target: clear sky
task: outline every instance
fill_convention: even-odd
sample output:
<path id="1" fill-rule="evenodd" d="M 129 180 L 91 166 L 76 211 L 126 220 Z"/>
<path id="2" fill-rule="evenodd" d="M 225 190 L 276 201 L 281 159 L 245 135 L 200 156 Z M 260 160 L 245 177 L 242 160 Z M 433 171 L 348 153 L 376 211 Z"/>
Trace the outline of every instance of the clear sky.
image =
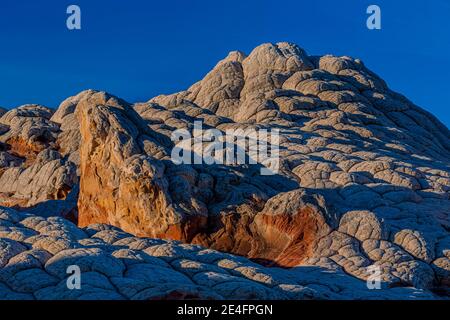
<path id="1" fill-rule="evenodd" d="M 131 102 L 147 100 L 155 95 L 183 90 L 202 78 L 211 68 L 231 50 L 240 50 L 248 53 L 256 46 L 265 42 L 291 41 L 297 44 L 313 55 L 329 54 L 348 55 L 362 59 L 368 67 L 384 78 L 392 89 L 404 94 L 415 103 L 431 112 L 450 128 L 450 1 L 446 0 L 344 0 L 275 0 L 158 0 L 101 0 L 0 0 L 0 106 L 9 108 L 28 103 L 38 103 L 56 108 L 62 100 L 87 88 L 105 90 Z M 82 13 L 82 31 L 69 31 L 66 27 L 66 7 L 71 4 L 80 5 Z M 382 30 L 371 30 L 366 29 L 366 8 L 371 4 L 380 5 L 382 14 Z"/>

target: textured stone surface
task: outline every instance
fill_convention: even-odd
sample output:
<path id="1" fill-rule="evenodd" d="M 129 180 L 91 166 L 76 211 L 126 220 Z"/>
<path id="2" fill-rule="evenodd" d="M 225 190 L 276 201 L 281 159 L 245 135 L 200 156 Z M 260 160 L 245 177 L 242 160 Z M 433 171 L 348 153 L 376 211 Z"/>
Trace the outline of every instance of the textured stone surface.
<path id="1" fill-rule="evenodd" d="M 279 268 L 267 268 L 244 258 L 194 245 L 183 244 L 177 241 L 152 239 L 135 237 L 109 225 L 96 224 L 80 230 L 69 220 L 54 218 L 37 218 L 33 215 L 8 208 L 0 208 L 0 228 L 14 226 L 24 234 L 22 241 L 11 240 L 7 233 L 0 236 L 0 299 L 136 299 L 140 300 L 149 299 L 432 299 L 437 297 L 427 291 L 410 287 L 375 290 L 367 289 L 366 284 L 338 269 L 329 269 L 319 266 L 299 266 L 288 270 Z M 68 266 L 79 266 L 81 273 L 81 289 L 69 289 L 66 282 L 69 278 Z"/>
<path id="2" fill-rule="evenodd" d="M 81 137 L 80 159 L 81 163 L 80 195 L 78 201 L 79 223 L 82 227 L 92 223 L 106 223 L 117 226 L 136 235 L 145 235 L 155 237 L 167 237 L 179 240 L 190 241 L 193 233 L 205 223 L 207 210 L 205 205 L 189 194 L 180 195 L 177 200 L 172 198 L 182 189 L 170 192 L 170 179 L 187 184 L 187 178 L 184 171 L 177 169 L 169 178 L 164 175 L 164 171 L 170 171 L 174 165 L 164 163 L 145 153 L 144 149 L 146 144 L 158 145 L 167 141 L 148 128 L 146 123 L 129 104 L 123 101 L 117 100 L 102 93 L 94 93 L 79 102 L 77 110 L 80 123 Z M 160 151 L 165 152 L 163 146 Z"/>
<path id="3" fill-rule="evenodd" d="M 330 56 L 310 56 L 295 44 L 263 44 L 250 53 L 232 52 L 201 80 L 182 92 L 154 97 L 147 102 L 132 104 L 103 92 L 88 90 L 65 100 L 56 111 L 37 105 L 27 105 L 0 114 L 0 205 L 27 211 L 36 217 L 24 219 L 15 211 L 2 211 L 0 215 L 5 222 L 0 229 L 0 237 L 14 241 L 1 244 L 5 261 L 20 253 L 24 242 L 55 256 L 66 250 L 78 250 L 80 244 L 90 249 L 72 252 L 75 258 L 86 256 L 86 261 L 108 259 L 99 251 L 118 243 L 138 252 L 116 250 L 113 256 L 144 260 L 143 252 L 152 257 L 152 262 L 163 261 L 176 271 L 183 267 L 191 270 L 180 272 L 198 285 L 215 288 L 201 294 L 226 297 L 223 292 L 233 289 L 237 298 L 254 291 L 255 297 L 276 297 L 276 293 L 257 283 L 233 287 L 232 283 L 241 283 L 234 271 L 224 275 L 216 267 L 236 266 L 232 261 L 213 266 L 198 256 L 192 259 L 186 246 L 136 236 L 171 239 L 247 257 L 286 276 L 300 270 L 330 270 L 326 282 L 334 278 L 363 287 L 371 266 L 381 266 L 383 285 L 393 294 L 408 286 L 449 295 L 450 223 L 450 131 L 434 117 L 391 89 L 358 59 Z M 214 128 L 223 132 L 230 129 L 280 129 L 280 171 L 274 176 L 262 176 L 259 169 L 263 165 L 176 165 L 169 160 L 172 148 L 171 133 L 178 128 L 192 132 L 195 120 L 202 120 L 204 128 Z M 137 282 L 150 280 L 107 275 L 93 268 L 88 277 L 91 288 L 102 289 L 98 297 L 132 298 L 162 297 L 172 285 L 136 289 Z M 347 289 L 310 293 L 325 283 L 274 282 L 267 277 L 256 275 L 290 298 L 312 298 L 355 297 Z M 22 293 L 5 282 L 6 297 L 29 297 L 31 291 L 38 290 L 34 297 L 46 297 L 56 290 L 36 288 L 51 282 L 57 275 L 51 274 Z M 67 217 L 86 229 L 65 229 L 63 233 L 47 221 L 56 217 Z M 200 295 L 198 288 L 179 279 L 186 290 L 172 296 L 189 297 Z M 94 294 L 65 293 L 65 298 L 91 298 Z M 136 267 L 132 275 L 149 272 L 157 266 Z M 121 285 L 128 293 L 113 291 Z M 30 274 L 40 274 L 35 264 Z M 57 288 L 63 289 L 64 283 L 58 281 Z M 26 286 L 18 280 L 17 289 Z"/>
<path id="4" fill-rule="evenodd" d="M 0 139 L 0 158 L 1 162 L 0 179 L 0 205 L 14 207 L 27 208 L 39 205 L 51 200 L 64 200 L 77 182 L 76 165 L 59 153 L 59 145 L 57 141 L 60 130 L 59 126 L 50 120 L 54 111 L 45 107 L 37 105 L 25 105 L 7 112 L 1 116 L 0 121 L 2 128 Z M 69 212 L 55 212 L 56 215 L 68 215 Z"/>

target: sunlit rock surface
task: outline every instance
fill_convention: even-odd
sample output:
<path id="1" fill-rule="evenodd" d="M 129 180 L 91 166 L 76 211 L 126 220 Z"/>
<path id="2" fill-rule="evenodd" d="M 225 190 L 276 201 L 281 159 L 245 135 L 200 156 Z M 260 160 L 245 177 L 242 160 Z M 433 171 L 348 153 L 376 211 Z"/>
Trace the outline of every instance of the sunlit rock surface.
<path id="1" fill-rule="evenodd" d="M 348 57 L 310 56 L 295 44 L 262 44 L 250 53 L 232 52 L 201 80 L 185 91 L 170 95 L 157 96 L 146 102 L 132 104 L 107 93 L 87 90 L 65 100 L 56 111 L 39 105 L 28 105 L 0 113 L 0 206 L 4 206 L 0 219 L 0 267 L 4 276 L 0 277 L 0 298 L 206 298 L 345 298 L 435 298 L 449 295 L 450 269 L 450 131 L 432 115 L 388 88 L 385 82 L 356 59 Z M 172 132 L 177 129 L 193 130 L 195 121 L 202 121 L 204 129 L 278 129 L 280 133 L 280 169 L 276 175 L 260 175 L 261 165 L 176 165 L 171 160 Z M 67 291 L 64 260 L 85 265 L 86 291 Z M 380 266 L 383 290 L 368 290 L 366 282 L 372 266 Z"/>

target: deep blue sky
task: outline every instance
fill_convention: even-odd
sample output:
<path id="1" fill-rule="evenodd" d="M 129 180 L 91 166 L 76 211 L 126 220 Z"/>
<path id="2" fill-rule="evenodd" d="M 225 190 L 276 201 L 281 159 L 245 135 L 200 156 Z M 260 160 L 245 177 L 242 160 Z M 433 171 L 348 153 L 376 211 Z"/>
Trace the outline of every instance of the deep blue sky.
<path id="1" fill-rule="evenodd" d="M 96 1 L 92 0 L 0 0 L 0 106 L 9 108 L 27 103 L 38 103 L 54 107 L 67 97 L 87 88 L 106 90 L 131 102 L 147 100 L 155 95 L 183 90 L 201 78 L 231 50 L 241 50 L 248 53 L 256 46 L 265 42 L 291 41 L 298 44 L 310 54 L 325 54 L 348 55 L 363 59 L 366 65 L 386 80 L 391 88 L 404 94 L 417 104 L 430 111 L 450 128 L 450 2 L 443 0 L 416 1 L 408 0 L 345 0 L 286 0 L 282 1 L 256 0 L 167 0 L 163 1 L 115 0 Z M 80 5 L 82 12 L 82 31 L 69 31 L 66 27 L 66 7 L 71 4 Z M 378 4 L 382 10 L 382 31 L 371 31 L 366 28 L 366 9 L 369 4 Z"/>

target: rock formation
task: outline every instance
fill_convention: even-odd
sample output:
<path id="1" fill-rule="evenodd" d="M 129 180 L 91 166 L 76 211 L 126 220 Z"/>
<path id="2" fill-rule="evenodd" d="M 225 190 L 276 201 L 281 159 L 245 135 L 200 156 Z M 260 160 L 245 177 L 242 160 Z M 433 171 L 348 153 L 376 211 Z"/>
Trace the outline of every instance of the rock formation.
<path id="1" fill-rule="evenodd" d="M 19 299 L 23 300 L 44 299 L 81 299 L 85 300 L 100 299 L 117 300 L 130 299 L 137 300 L 160 299 L 366 299 L 434 299 L 433 295 L 426 291 L 413 288 L 396 288 L 377 290 L 367 290 L 365 283 L 350 276 L 338 268 L 331 271 L 317 267 L 296 267 L 287 271 L 279 268 L 266 268 L 247 259 L 195 245 L 182 244 L 174 241 L 136 237 L 110 225 L 94 224 L 81 230 L 68 220 L 57 217 L 44 218 L 8 208 L 0 209 L 0 299 Z M 81 270 L 81 289 L 69 290 L 67 286 L 67 269 L 76 264 Z"/>
<path id="2" fill-rule="evenodd" d="M 72 162 L 63 160 L 61 155 L 58 151 L 57 137 L 60 130 L 57 124 L 51 121 L 52 110 L 38 105 L 26 105 L 7 112 L 0 118 L 0 133 L 0 150 L 1 171 L 0 184 L 0 204 L 6 206 L 13 206 L 30 207 L 48 200 L 64 199 L 77 182 L 76 167 Z"/>
<path id="3" fill-rule="evenodd" d="M 42 298 L 51 297 L 80 298 L 189 297 L 249 298 L 229 283 L 244 281 L 254 288 L 256 298 L 346 298 L 384 295 L 392 298 L 448 296 L 450 279 L 450 132 L 436 118 L 401 95 L 390 90 L 384 81 L 364 66 L 360 60 L 347 57 L 311 56 L 292 43 L 263 44 L 250 53 L 232 52 L 201 80 L 185 91 L 156 97 L 146 102 L 132 104 L 106 93 L 88 90 L 64 101 L 56 111 L 37 105 L 27 105 L 3 113 L 0 119 L 0 206 L 15 208 L 3 210 L 0 227 L 2 269 L 18 271 L 16 265 L 26 259 L 26 272 L 35 272 L 49 281 L 40 287 L 25 290 L 10 277 L 10 284 L 0 276 L 0 298 L 3 285 L 6 297 Z M 261 175 L 259 170 L 267 164 L 175 164 L 170 157 L 174 146 L 171 136 L 177 128 L 193 133 L 195 121 L 202 121 L 204 128 L 224 133 L 228 130 L 280 130 L 280 168 L 275 175 Z M 97 294 L 72 296 L 62 288 L 62 265 L 52 268 L 50 261 L 83 259 L 91 261 L 85 271 L 92 275 L 93 287 L 110 288 Z M 146 271 L 154 270 L 164 278 L 166 272 L 186 285 L 186 291 L 175 292 L 168 281 L 165 285 L 144 279 Z M 377 293 L 367 291 L 365 283 L 373 266 L 380 267 L 384 290 Z M 123 267 L 132 263 L 142 280 L 128 275 Z M 108 260 L 116 270 L 98 271 L 95 266 Z M 295 287 L 310 276 L 314 278 L 306 288 Z M 322 281 L 315 278 L 330 269 L 332 276 Z M 348 289 L 329 289 L 342 280 Z M 327 286 L 313 294 L 302 294 L 318 286 Z M 159 260 L 154 257 L 165 251 L 171 258 Z M 208 260 L 209 251 L 221 258 Z M 139 284 L 143 290 L 126 291 Z M 79 229 L 60 217 L 78 223 Z M 230 261 L 215 264 L 222 258 Z M 59 237 L 57 241 L 44 238 Z"/>

